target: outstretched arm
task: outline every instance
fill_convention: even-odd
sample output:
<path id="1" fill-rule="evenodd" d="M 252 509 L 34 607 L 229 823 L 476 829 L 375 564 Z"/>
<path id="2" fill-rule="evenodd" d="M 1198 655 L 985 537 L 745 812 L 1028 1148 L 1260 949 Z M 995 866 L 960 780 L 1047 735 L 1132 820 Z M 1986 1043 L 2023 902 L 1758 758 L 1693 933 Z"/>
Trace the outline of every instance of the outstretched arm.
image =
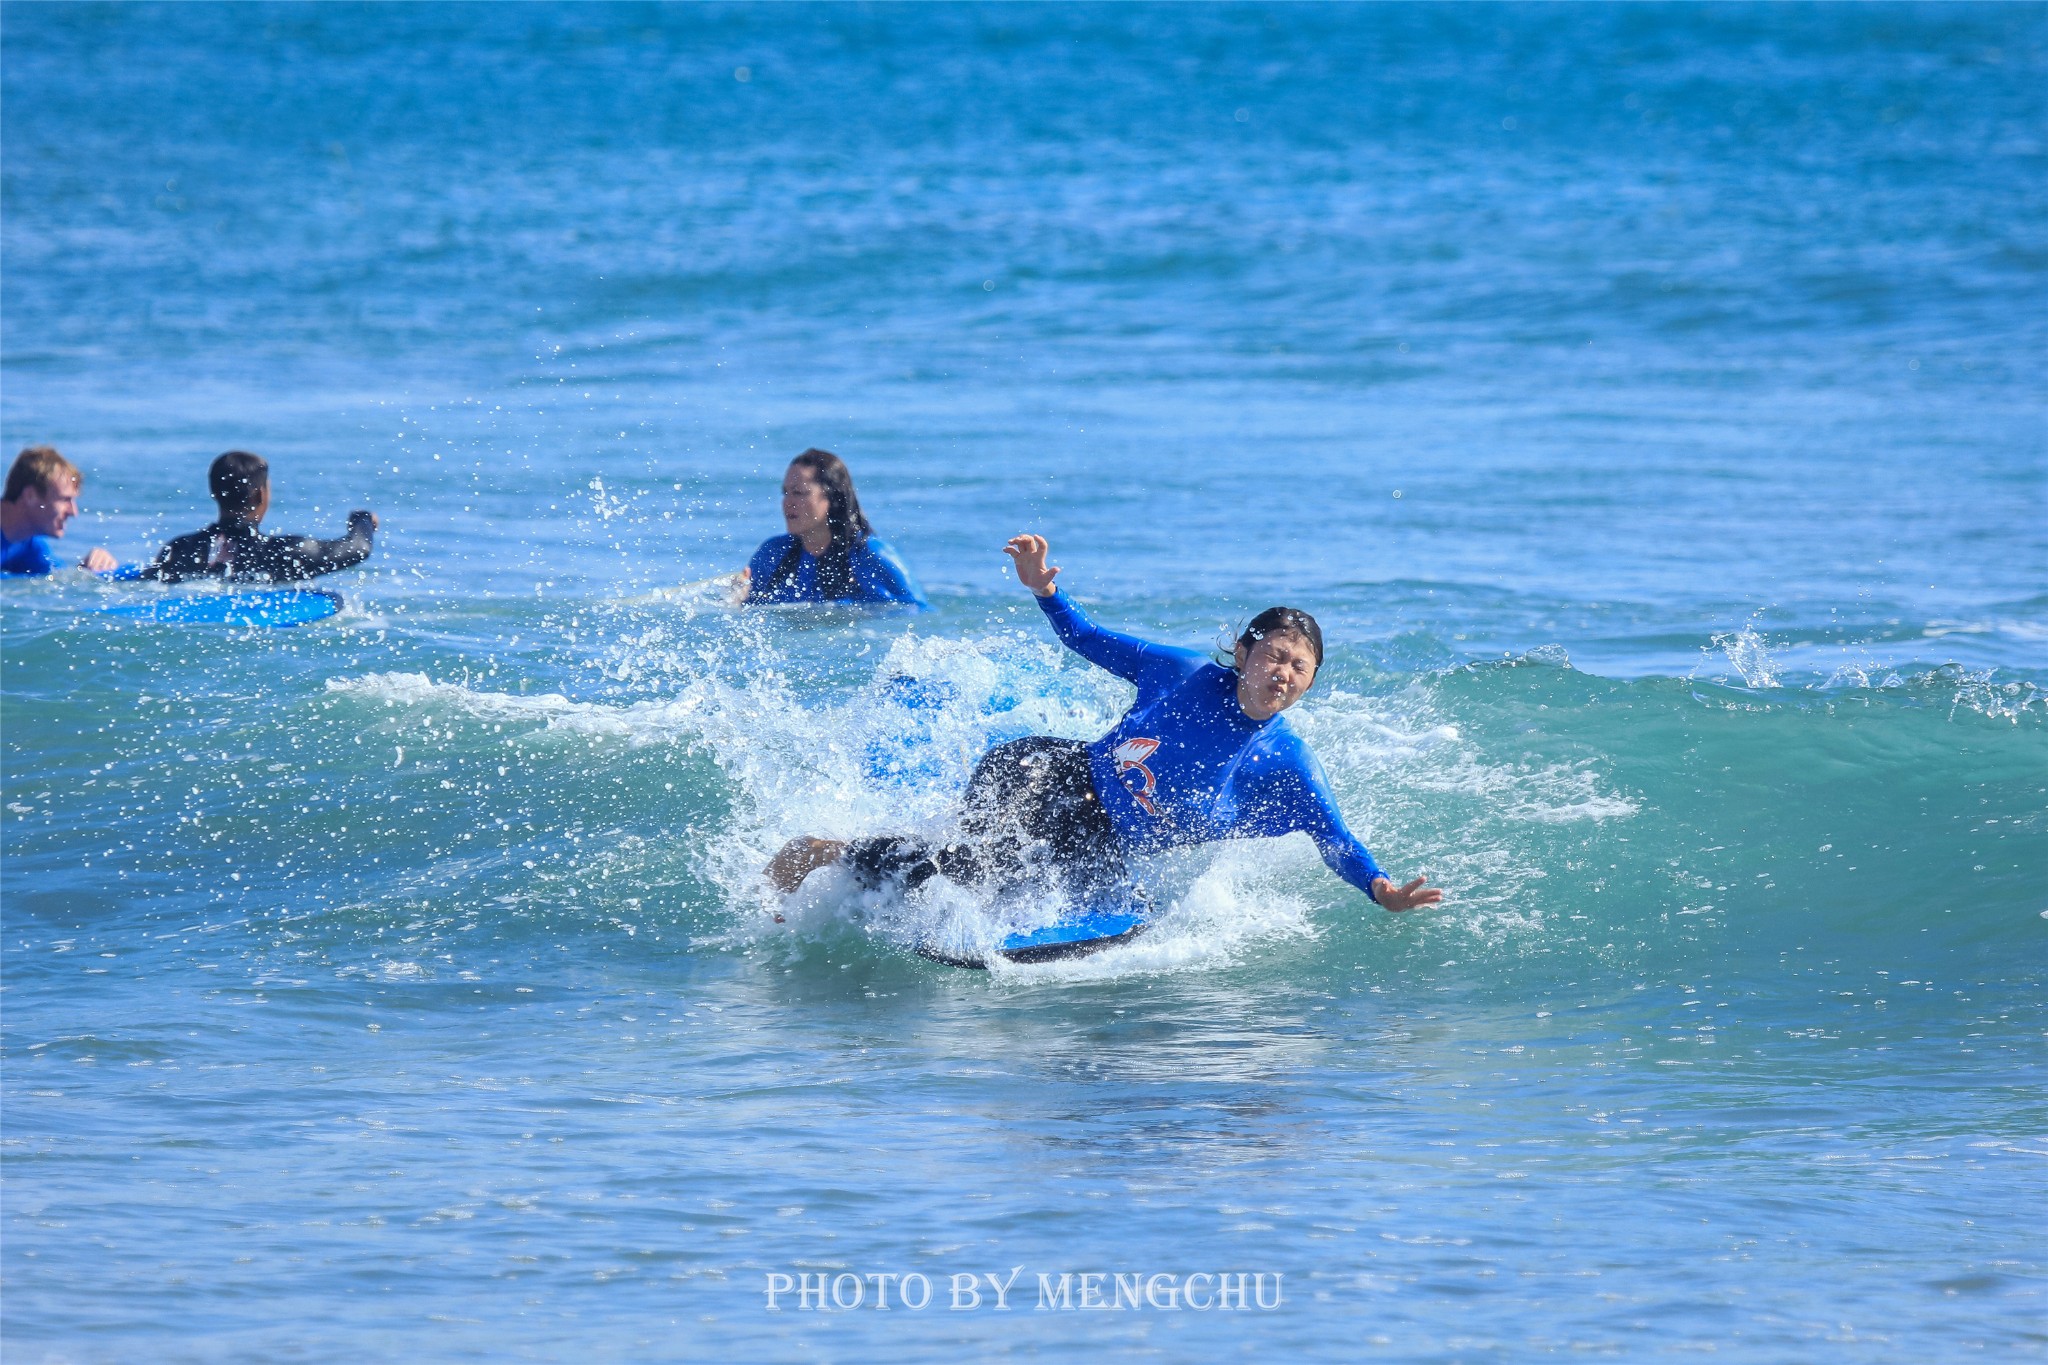
<path id="1" fill-rule="evenodd" d="M 316 538 L 264 537 L 248 563 L 238 558 L 231 571 L 233 577 L 286 581 L 309 578 L 350 567 L 369 557 L 378 520 L 373 513 L 361 509 L 349 513 L 349 531 L 342 537 L 326 541 Z"/>
<path id="2" fill-rule="evenodd" d="M 1270 818 L 1254 821 L 1266 833 L 1280 833 L 1291 827 L 1309 833 L 1329 868 L 1390 912 L 1440 903 L 1443 892 L 1425 886 L 1427 878 L 1419 877 L 1404 885 L 1397 884 L 1380 869 L 1367 849 L 1347 827 L 1317 764 L 1303 749 L 1299 767 L 1281 778 L 1279 799 L 1265 808 Z"/>
<path id="3" fill-rule="evenodd" d="M 1152 643 L 1098 626 L 1057 588 L 1054 581 L 1060 569 L 1047 563 L 1048 543 L 1043 536 L 1028 534 L 1012 538 L 1004 548 L 1013 560 L 1020 582 L 1031 589 L 1062 643 L 1092 663 L 1139 687 L 1142 698 L 1150 687 L 1172 686 L 1204 663 L 1198 654 Z"/>
<path id="4" fill-rule="evenodd" d="M 1439 903 L 1443 897 L 1442 890 L 1425 886 L 1427 877 L 1420 877 L 1399 886 L 1372 863 L 1371 855 L 1339 822 L 1338 831 L 1343 838 L 1327 841 L 1318 835 L 1317 844 L 1326 864 L 1341 877 L 1363 891 L 1386 911 L 1400 911 Z"/>

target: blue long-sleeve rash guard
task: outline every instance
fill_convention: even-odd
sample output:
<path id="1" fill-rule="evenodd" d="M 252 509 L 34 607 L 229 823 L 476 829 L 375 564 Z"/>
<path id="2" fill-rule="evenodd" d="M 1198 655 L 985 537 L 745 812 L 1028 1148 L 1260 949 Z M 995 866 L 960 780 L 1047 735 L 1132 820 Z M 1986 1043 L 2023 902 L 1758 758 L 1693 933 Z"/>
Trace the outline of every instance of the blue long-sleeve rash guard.
<path id="1" fill-rule="evenodd" d="M 930 607 L 902 560 L 881 538 L 871 535 L 849 554 L 849 563 L 855 591 L 853 597 L 833 600 L 872 604 L 897 603 L 926 608 Z M 818 558 L 802 550 L 794 573 L 781 585 L 770 584 L 776 570 L 797 538 L 786 533 L 764 541 L 749 561 L 750 578 L 749 602 L 772 604 L 827 602 L 817 589 Z"/>
<path id="2" fill-rule="evenodd" d="M 1096 626 L 1061 591 L 1037 600 L 1063 643 L 1084 658 L 1137 686 L 1137 700 L 1111 731 L 1088 747 L 1094 786 L 1124 845 L 1135 852 L 1151 852 L 1217 840 L 1308 833 L 1332 871 L 1373 899 L 1372 881 L 1385 875 L 1345 824 L 1314 755 L 1281 715 L 1254 722 L 1237 701 L 1237 674 L 1192 651 L 1150 643 Z"/>
<path id="3" fill-rule="evenodd" d="M 0 535 L 0 573 L 24 575 L 43 575 L 51 573 L 59 566 L 61 550 L 55 537 L 36 535 L 17 541 L 8 540 Z"/>

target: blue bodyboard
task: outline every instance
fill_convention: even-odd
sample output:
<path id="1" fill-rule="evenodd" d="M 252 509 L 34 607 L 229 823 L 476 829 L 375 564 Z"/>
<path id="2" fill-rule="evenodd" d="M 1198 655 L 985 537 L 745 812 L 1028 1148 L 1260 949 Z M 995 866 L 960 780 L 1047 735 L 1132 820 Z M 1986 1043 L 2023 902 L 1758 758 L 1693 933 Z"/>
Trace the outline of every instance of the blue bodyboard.
<path id="1" fill-rule="evenodd" d="M 334 617 L 344 603 L 340 594 L 327 590 L 284 589 L 168 596 L 149 602 L 103 607 L 107 614 L 162 624 L 206 624 L 247 627 L 286 628 Z"/>
<path id="2" fill-rule="evenodd" d="M 958 690 L 948 681 L 896 675 L 885 680 L 878 692 L 881 700 L 900 710 L 888 732 L 869 741 L 863 752 L 863 770 L 870 779 L 909 786 L 955 785 L 966 777 L 956 751 L 933 744 L 929 713 L 945 712 L 959 700 Z M 974 713 L 987 724 L 984 740 L 988 747 L 1032 733 L 1027 722 L 1015 717 L 1009 722 L 998 719 L 1018 710 L 1020 703 L 1015 695 L 1004 693 L 972 703 Z"/>
<path id="3" fill-rule="evenodd" d="M 1102 906 L 1076 907 L 1048 926 L 1007 935 L 993 949 L 992 954 L 1013 963 L 1030 964 L 1085 956 L 1130 941 L 1145 929 L 1150 915 L 1150 905 L 1140 896 Z M 959 954 L 929 942 L 919 945 L 919 954 L 946 965 L 974 969 L 987 969 L 987 959 Z"/>

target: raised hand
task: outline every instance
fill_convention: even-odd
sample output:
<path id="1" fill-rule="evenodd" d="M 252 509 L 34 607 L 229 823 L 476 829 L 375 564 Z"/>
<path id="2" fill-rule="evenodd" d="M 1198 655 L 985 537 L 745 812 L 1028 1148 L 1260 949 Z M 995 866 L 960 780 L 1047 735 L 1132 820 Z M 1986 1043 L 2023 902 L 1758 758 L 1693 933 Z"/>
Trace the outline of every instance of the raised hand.
<path id="1" fill-rule="evenodd" d="M 1418 877 L 1404 886 L 1395 886 L 1390 879 L 1382 877 L 1374 881 L 1373 893 L 1379 904 L 1388 911 L 1403 911 L 1420 906 L 1438 904 L 1443 898 L 1442 890 L 1425 887 L 1426 877 Z"/>
<path id="2" fill-rule="evenodd" d="M 1050 596 L 1056 589 L 1054 580 L 1060 571 L 1059 567 L 1047 565 L 1049 543 L 1044 537 L 1028 533 L 1011 538 L 1005 546 L 1005 553 L 1012 558 L 1019 581 L 1041 597 Z"/>

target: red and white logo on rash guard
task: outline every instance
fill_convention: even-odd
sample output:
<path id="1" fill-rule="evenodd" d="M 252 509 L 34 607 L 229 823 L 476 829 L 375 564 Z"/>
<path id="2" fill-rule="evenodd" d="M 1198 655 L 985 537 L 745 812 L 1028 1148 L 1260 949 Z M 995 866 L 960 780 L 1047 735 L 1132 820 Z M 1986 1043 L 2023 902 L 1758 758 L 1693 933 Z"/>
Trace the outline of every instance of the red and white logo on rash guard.
<path id="1" fill-rule="evenodd" d="M 1159 746 L 1160 741 L 1152 738 L 1133 738 L 1122 741 L 1113 748 L 1111 756 L 1116 761 L 1116 770 L 1120 778 L 1126 773 L 1134 771 L 1143 775 L 1142 786 L 1125 785 L 1139 805 L 1156 818 L 1161 814 L 1150 798 L 1156 789 L 1156 778 L 1144 762 Z"/>

